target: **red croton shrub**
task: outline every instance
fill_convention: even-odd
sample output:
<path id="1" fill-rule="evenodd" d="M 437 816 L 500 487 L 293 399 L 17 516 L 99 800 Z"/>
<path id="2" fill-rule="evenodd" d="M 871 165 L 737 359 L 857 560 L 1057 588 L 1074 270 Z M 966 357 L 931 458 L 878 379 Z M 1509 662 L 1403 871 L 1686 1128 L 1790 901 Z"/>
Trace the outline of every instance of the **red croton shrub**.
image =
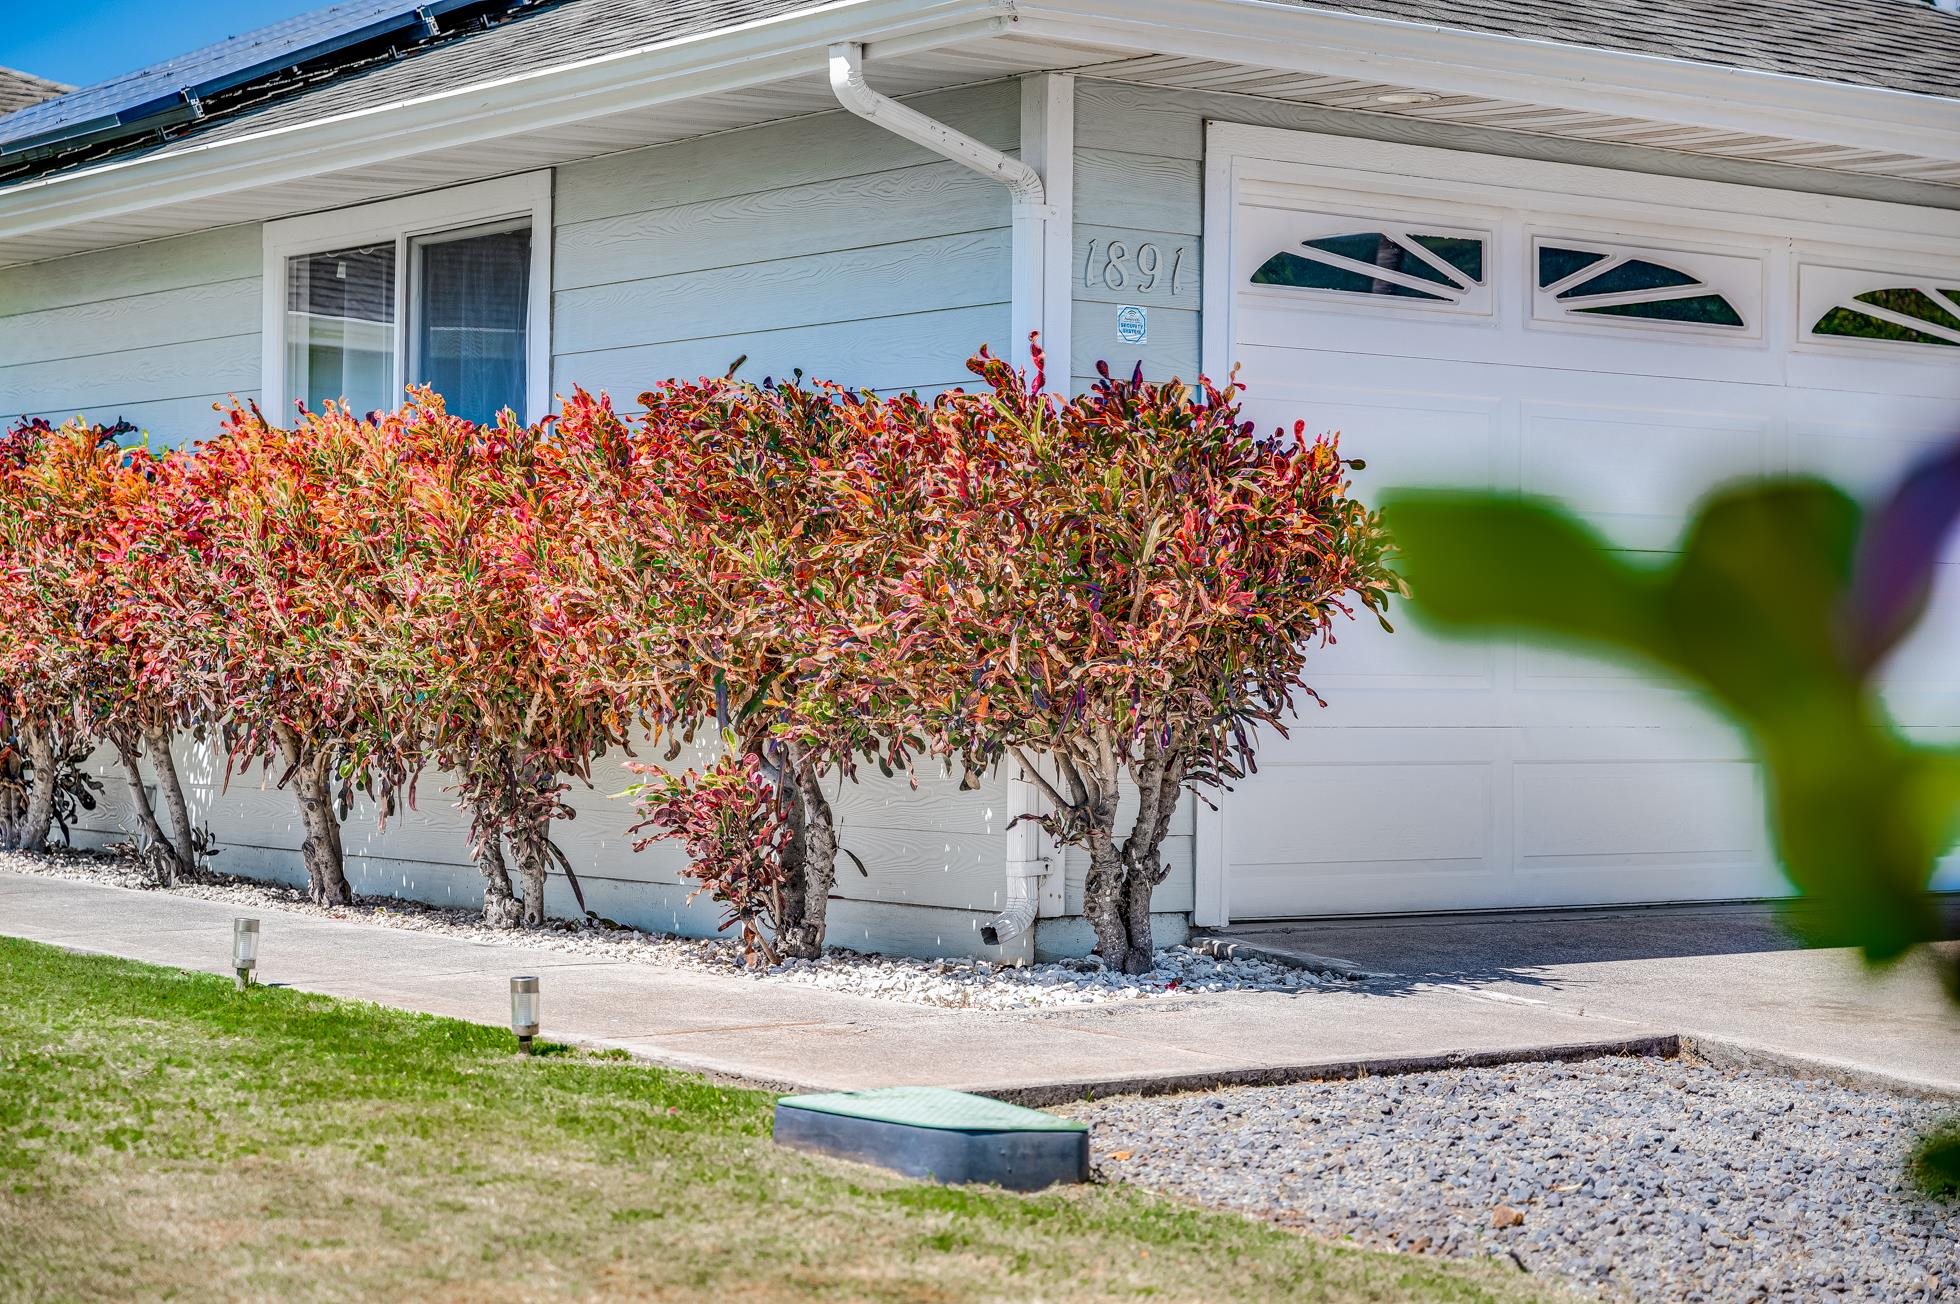
<path id="1" fill-rule="evenodd" d="M 561 438 L 550 421 L 528 426 L 506 412 L 496 425 L 477 425 L 447 413 L 439 396 L 419 389 L 401 411 L 379 417 L 375 435 L 392 451 L 390 492 L 399 496 L 399 531 L 377 563 L 375 590 L 386 595 L 388 619 L 359 620 L 347 629 L 355 658 L 392 682 L 386 698 L 403 703 L 416 755 L 453 774 L 471 824 L 472 851 L 485 877 L 485 916 L 495 927 L 544 922 L 546 877 L 553 866 L 565 874 L 582 909 L 585 901 L 573 865 L 551 839 L 552 823 L 574 815 L 566 800 L 570 778 L 589 783 L 592 760 L 626 739 L 635 699 L 589 672 L 588 658 L 609 647 L 614 634 L 593 625 L 602 615 L 579 594 L 587 558 L 620 528 L 628 483 L 600 424 L 573 413 Z M 524 887 L 521 900 L 514 894 L 506 851 Z"/>
<path id="2" fill-rule="evenodd" d="M 161 625 L 180 662 L 201 667 L 210 690 L 205 713 L 218 728 L 233 772 L 260 761 L 296 798 L 304 829 L 302 854 L 312 901 L 346 905 L 353 898 L 344 871 L 341 822 L 358 793 L 371 794 L 387 808 L 405 787 L 418 753 L 413 693 L 376 656 L 366 629 L 387 627 L 399 618 L 401 596 L 390 587 L 398 554 L 419 527 L 404 489 L 397 422 L 369 422 L 332 403 L 318 413 L 303 412 L 291 429 L 273 425 L 254 407 L 233 405 L 219 437 L 199 445 L 170 483 L 171 538 L 183 584 L 167 592 Z"/>
<path id="3" fill-rule="evenodd" d="M 1088 851 L 1085 907 L 1105 963 L 1137 973 L 1152 965 L 1151 894 L 1167 875 L 1161 847 L 1185 787 L 1229 782 L 1250 768 L 1258 729 L 1284 733 L 1305 686 L 1311 648 L 1333 639 L 1337 623 L 1364 609 L 1380 617 L 1399 584 L 1386 568 L 1386 542 L 1376 515 L 1348 495 L 1348 471 L 1333 437 L 1308 438 L 1304 425 L 1263 435 L 1242 418 L 1235 389 L 1104 377 L 1090 392 L 1070 402 L 1042 391 L 1039 362 L 1032 381 L 984 351 L 970 364 L 988 388 L 936 399 L 898 467 L 869 457 L 845 469 L 863 513 L 857 559 L 880 574 L 872 603 L 833 626 L 829 646 L 837 699 L 878 715 L 885 731 L 920 730 L 937 750 L 979 770 L 1012 753 L 1038 780 L 1053 808 L 1042 820 L 1059 841 Z M 1118 825 L 1127 787 L 1136 803 L 1124 829 Z M 884 491 L 894 475 L 906 477 L 903 493 Z"/>
<path id="4" fill-rule="evenodd" d="M 832 390 L 788 382 L 758 386 L 724 379 L 672 383 L 640 397 L 644 414 L 628 432 L 606 404 L 578 395 L 565 409 L 560 436 L 614 451 L 639 489 L 612 525 L 621 532 L 589 545 L 589 579 L 562 587 L 594 603 L 611 642 L 592 658 L 609 682 L 636 700 L 642 722 L 670 739 L 669 760 L 701 730 L 711 728 L 774 792 L 783 821 L 781 909 L 771 911 L 777 950 L 793 958 L 819 956 L 841 848 L 822 778 L 831 771 L 850 771 L 858 754 L 889 751 L 866 717 L 830 711 L 826 700 L 805 695 L 811 660 L 855 571 L 848 563 L 853 513 L 824 497 L 833 486 L 818 470 L 852 451 L 864 437 L 860 414 L 883 410 Z M 678 792 L 655 785 L 664 802 L 680 800 Z M 684 836 L 678 824 L 658 836 Z"/>
<path id="5" fill-rule="evenodd" d="M 75 736 L 65 751 L 79 753 L 100 740 L 111 744 L 128 780 L 146 860 L 162 881 L 173 882 L 196 867 L 201 850 L 172 754 L 173 737 L 192 721 L 195 692 L 193 668 L 173 656 L 160 636 L 154 599 L 166 585 L 175 557 L 166 542 L 168 486 L 180 463 L 153 455 L 146 446 L 120 446 L 131 426 L 99 427 L 76 420 L 57 428 L 36 421 L 14 431 L 0 479 L 0 548 L 10 560 L 15 599 L 7 624 L 15 649 L 32 651 L 36 681 L 60 724 Z M 171 830 L 164 833 L 141 767 L 147 751 Z"/>
<path id="6" fill-rule="evenodd" d="M 666 774 L 645 766 L 636 767 L 651 777 L 637 789 L 642 820 L 632 832 L 652 832 L 634 844 L 636 852 L 663 838 L 679 838 L 690 861 L 682 873 L 699 884 L 689 901 L 705 892 L 725 908 L 719 931 L 739 925 L 745 959 L 751 966 L 776 964 L 782 956 L 774 939 L 782 938 L 793 886 L 788 860 L 794 831 L 778 786 L 766 777 L 756 756 L 726 756 L 702 773 Z"/>

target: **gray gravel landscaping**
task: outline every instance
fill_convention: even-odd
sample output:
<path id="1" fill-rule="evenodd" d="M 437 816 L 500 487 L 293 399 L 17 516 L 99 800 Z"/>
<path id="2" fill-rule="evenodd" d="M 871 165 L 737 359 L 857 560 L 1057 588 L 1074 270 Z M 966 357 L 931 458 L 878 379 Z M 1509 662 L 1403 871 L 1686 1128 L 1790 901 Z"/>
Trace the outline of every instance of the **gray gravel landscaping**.
<path id="1" fill-rule="evenodd" d="M 1718 1070 L 1681 1061 L 1632 1058 L 1524 1065 L 1081 1104 L 1058 1111 L 1089 1122 L 1101 1175 L 1375 1247 L 1458 1257 L 1495 1256 L 1610 1298 L 1667 1301 L 1789 1300 L 1960 1301 L 1960 1204 L 1936 1202 L 1906 1186 L 1903 1167 L 1916 1134 L 1959 1106 L 1758 1071 Z"/>

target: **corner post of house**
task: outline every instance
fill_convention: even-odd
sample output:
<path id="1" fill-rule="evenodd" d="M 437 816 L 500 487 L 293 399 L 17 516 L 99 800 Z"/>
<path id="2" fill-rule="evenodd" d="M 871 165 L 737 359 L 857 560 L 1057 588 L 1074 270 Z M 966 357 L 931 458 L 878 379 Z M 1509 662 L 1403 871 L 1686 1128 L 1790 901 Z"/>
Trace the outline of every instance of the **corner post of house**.
<path id="1" fill-rule="evenodd" d="M 1052 382 L 1065 389 L 1071 372 L 1073 143 L 1075 79 L 1066 73 L 1033 73 L 1021 78 L 1020 156 L 1043 180 L 1046 202 L 1039 207 L 1016 199 L 1013 212 L 1011 326 L 1015 362 L 1023 368 L 1031 364 L 1030 335 L 1038 333 L 1049 358 L 1048 374 Z"/>

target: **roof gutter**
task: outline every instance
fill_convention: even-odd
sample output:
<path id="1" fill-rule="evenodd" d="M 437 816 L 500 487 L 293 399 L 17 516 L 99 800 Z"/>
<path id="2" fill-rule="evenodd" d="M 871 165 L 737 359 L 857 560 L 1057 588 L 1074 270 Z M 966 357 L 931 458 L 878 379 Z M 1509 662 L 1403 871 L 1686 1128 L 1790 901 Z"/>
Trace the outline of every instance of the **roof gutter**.
<path id="1" fill-rule="evenodd" d="M 226 195 L 726 91 L 764 85 L 825 70 L 827 47 L 839 40 L 876 41 L 881 52 L 912 53 L 997 34 L 1013 22 L 1013 0 L 841 0 L 785 15 L 335 115 L 220 140 L 192 141 L 164 152 L 125 158 L 0 189 L 0 240 L 175 204 L 203 202 Z"/>
<path id="2" fill-rule="evenodd" d="M 1401 85 L 1895 153 L 1936 162 L 1960 161 L 1960 101 L 1950 99 L 1256 0 L 838 0 L 791 14 L 256 133 L 117 160 L 0 189 L 0 240 L 224 195 L 816 72 L 827 66 L 826 49 L 836 42 L 872 43 L 878 55 L 901 55 L 1007 32 L 1137 53 L 1166 53 L 1314 74 L 1351 76 Z"/>
<path id="3" fill-rule="evenodd" d="M 1530 38 L 1488 33 L 1267 0 L 1015 0 L 1018 33 L 1143 53 L 1166 53 L 1310 74 L 1350 77 L 1452 94 L 1471 95 L 1804 141 L 1899 153 L 1937 161 L 1960 161 L 1960 96 L 1944 97 Z"/>

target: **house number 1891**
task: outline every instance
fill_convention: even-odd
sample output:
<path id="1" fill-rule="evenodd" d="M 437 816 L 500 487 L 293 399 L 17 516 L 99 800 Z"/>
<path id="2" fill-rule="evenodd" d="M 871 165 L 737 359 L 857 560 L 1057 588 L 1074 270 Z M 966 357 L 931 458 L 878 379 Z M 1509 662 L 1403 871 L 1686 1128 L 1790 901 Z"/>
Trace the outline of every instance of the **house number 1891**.
<path id="1" fill-rule="evenodd" d="M 1158 243 L 1147 241 L 1133 245 L 1123 240 L 1102 241 L 1093 239 L 1089 242 L 1082 283 L 1086 289 L 1129 290 L 1146 293 L 1160 289 L 1174 296 L 1179 293 L 1186 251 L 1183 246 L 1173 246 L 1167 253 Z"/>

